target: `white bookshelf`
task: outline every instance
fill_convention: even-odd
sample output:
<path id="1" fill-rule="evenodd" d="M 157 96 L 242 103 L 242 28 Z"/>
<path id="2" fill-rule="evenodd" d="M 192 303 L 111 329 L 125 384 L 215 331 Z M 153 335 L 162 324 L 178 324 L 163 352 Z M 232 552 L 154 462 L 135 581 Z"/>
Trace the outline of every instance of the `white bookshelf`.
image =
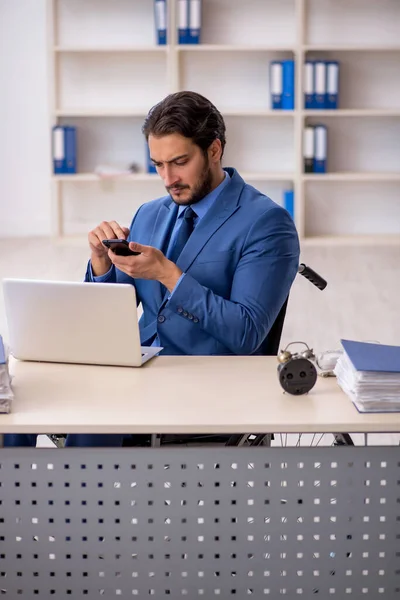
<path id="1" fill-rule="evenodd" d="M 146 46 L 119 46 L 109 47 L 101 46 L 97 47 L 93 46 L 87 47 L 83 46 L 79 47 L 69 46 L 55 46 L 53 49 L 55 53 L 87 53 L 85 54 L 94 53 L 143 53 L 162 53 L 164 54 L 168 52 L 169 48 L 168 46 Z"/>
<path id="2" fill-rule="evenodd" d="M 103 219 L 116 219 L 127 225 L 140 204 L 166 193 L 157 175 L 147 173 L 144 140 L 140 130 L 148 109 L 169 93 L 185 89 L 197 91 L 210 98 L 223 114 L 227 127 L 227 143 L 223 165 L 236 167 L 245 180 L 281 204 L 284 189 L 293 188 L 295 192 L 295 220 L 303 245 L 350 244 L 400 244 L 400 50 L 398 30 L 400 7 L 398 0 L 355 0 L 348 2 L 327 0 L 203 0 L 202 44 L 196 46 L 176 44 L 176 0 L 168 0 L 168 45 L 156 46 L 152 0 L 48 0 L 49 28 L 49 62 L 51 70 L 51 126 L 57 123 L 75 125 L 78 133 L 78 174 L 52 176 L 54 233 L 57 237 L 83 234 Z M 340 60 L 340 108 L 336 110 L 304 110 L 303 105 L 303 65 L 306 58 Z M 294 57 L 296 64 L 296 102 L 294 111 L 271 111 L 268 70 L 270 61 Z M 320 175 L 303 173 L 302 138 L 305 124 L 324 123 L 328 128 L 328 173 Z M 98 164 L 113 164 L 124 167 L 134 162 L 140 172 L 111 178 L 100 177 L 94 172 Z"/>

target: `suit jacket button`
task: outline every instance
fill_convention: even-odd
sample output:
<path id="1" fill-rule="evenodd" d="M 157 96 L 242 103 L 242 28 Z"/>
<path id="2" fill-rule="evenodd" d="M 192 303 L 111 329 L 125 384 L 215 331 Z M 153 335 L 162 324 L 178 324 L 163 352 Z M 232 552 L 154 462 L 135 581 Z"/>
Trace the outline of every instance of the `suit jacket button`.
<path id="1" fill-rule="evenodd" d="M 189 320 L 193 320 L 193 315 L 192 314 L 188 314 L 188 318 Z"/>
<path id="2" fill-rule="evenodd" d="M 183 308 L 182 307 L 178 307 L 177 310 L 178 313 L 182 313 L 183 312 Z"/>
<path id="3" fill-rule="evenodd" d="M 200 320 L 196 317 L 194 317 L 193 320 L 194 323 L 198 323 L 199 321 Z"/>
<path id="4" fill-rule="evenodd" d="M 157 319 L 159 323 L 163 323 L 166 319 L 165 316 L 161 315 L 157 317 L 159 318 Z"/>
<path id="5" fill-rule="evenodd" d="M 184 317 L 187 317 L 188 315 L 187 311 L 184 311 L 183 314 Z"/>

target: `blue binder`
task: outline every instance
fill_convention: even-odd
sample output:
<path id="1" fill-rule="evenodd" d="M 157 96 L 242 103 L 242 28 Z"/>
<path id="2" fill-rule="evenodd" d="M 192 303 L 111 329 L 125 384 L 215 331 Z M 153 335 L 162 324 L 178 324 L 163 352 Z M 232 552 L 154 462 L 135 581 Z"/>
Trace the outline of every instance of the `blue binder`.
<path id="1" fill-rule="evenodd" d="M 291 190 L 284 190 L 283 195 L 284 193 L 284 207 L 288 212 L 294 221 L 294 190 L 290 189 Z"/>
<path id="2" fill-rule="evenodd" d="M 293 110 L 294 108 L 295 87 L 294 82 L 294 60 L 282 60 L 283 70 L 283 83 L 282 106 L 282 110 Z"/>
<path id="3" fill-rule="evenodd" d="M 352 364 L 357 371 L 368 371 L 381 372 L 400 373 L 400 346 L 385 345 L 341 339 L 341 343 Z"/>
<path id="4" fill-rule="evenodd" d="M 304 65 L 304 109 L 313 109 L 315 106 L 315 66 L 313 61 L 306 61 Z"/>
<path id="5" fill-rule="evenodd" d="M 66 174 L 65 149 L 65 134 L 64 127 L 60 126 L 54 126 L 52 129 L 52 144 L 53 166 L 53 170 L 54 174 Z"/>
<path id="6" fill-rule="evenodd" d="M 75 174 L 77 170 L 77 163 L 76 140 L 76 127 L 65 126 L 64 129 L 65 155 L 65 165 L 66 169 L 65 172 L 69 174 Z"/>
<path id="7" fill-rule="evenodd" d="M 6 364 L 5 348 L 4 347 L 2 336 L 0 334 L 0 365 L 2 364 Z"/>
<path id="8" fill-rule="evenodd" d="M 338 61 L 328 61 L 326 67 L 326 109 L 338 109 L 338 101 L 339 79 L 339 65 Z"/>
<path id="9" fill-rule="evenodd" d="M 145 142 L 146 162 L 147 173 L 157 173 L 157 170 L 153 162 L 152 162 L 150 158 L 150 154 L 149 147 L 147 142 Z"/>
<path id="10" fill-rule="evenodd" d="M 177 0 L 178 20 L 178 44 L 185 44 L 189 43 L 189 0 Z"/>
<path id="11" fill-rule="evenodd" d="M 155 0 L 154 3 L 155 18 L 156 38 L 158 45 L 166 45 L 167 41 L 167 7 L 166 0 Z"/>
<path id="12" fill-rule="evenodd" d="M 201 18 L 202 4 L 202 0 L 189 0 L 189 35 L 188 44 L 199 44 L 201 36 Z"/>
<path id="13" fill-rule="evenodd" d="M 319 109 L 326 109 L 326 61 L 316 61 L 314 66 L 315 70 L 315 104 L 314 108 Z"/>
<path id="14" fill-rule="evenodd" d="M 327 157 L 327 127 L 324 125 L 316 125 L 314 129 L 315 140 L 314 149 L 314 173 L 326 173 Z"/>
<path id="15" fill-rule="evenodd" d="M 271 61 L 270 66 L 269 76 L 270 81 L 270 85 L 271 107 L 273 110 L 282 109 L 282 103 L 283 81 L 283 66 L 281 61 Z"/>

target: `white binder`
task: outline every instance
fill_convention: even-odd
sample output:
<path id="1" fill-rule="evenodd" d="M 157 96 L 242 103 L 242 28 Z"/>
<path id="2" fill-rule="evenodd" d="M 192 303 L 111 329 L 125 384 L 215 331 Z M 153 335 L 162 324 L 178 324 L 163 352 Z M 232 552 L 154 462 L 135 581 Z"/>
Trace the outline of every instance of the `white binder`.
<path id="1" fill-rule="evenodd" d="M 315 64 L 315 108 L 321 109 L 325 109 L 326 95 L 326 63 L 323 61 L 316 61 Z"/>

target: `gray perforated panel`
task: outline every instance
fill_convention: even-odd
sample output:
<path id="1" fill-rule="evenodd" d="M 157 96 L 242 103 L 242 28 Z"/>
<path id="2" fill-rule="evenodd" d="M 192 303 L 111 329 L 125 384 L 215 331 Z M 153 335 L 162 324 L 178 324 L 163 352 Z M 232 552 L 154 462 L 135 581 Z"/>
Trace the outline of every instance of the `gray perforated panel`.
<path id="1" fill-rule="evenodd" d="M 285 597 L 289 599 L 317 595 L 321 598 L 399 599 L 400 595 L 400 455 L 397 447 L 333 448 L 260 448 L 78 449 L 57 450 L 3 449 L 0 454 L 0 491 L 1 593 L 13 599 L 20 595 L 26 598 L 107 597 L 203 598 Z"/>

